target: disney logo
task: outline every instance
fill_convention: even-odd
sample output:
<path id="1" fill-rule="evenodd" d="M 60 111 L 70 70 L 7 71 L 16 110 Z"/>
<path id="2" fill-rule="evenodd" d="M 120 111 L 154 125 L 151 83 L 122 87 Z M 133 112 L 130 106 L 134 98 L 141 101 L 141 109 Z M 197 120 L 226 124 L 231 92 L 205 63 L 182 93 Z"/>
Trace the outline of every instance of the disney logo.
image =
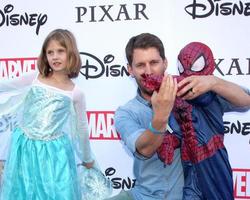
<path id="1" fill-rule="evenodd" d="M 118 64 L 112 64 L 112 63 L 115 59 L 115 57 L 111 54 L 106 55 L 103 59 L 100 59 L 96 56 L 89 53 L 84 52 L 80 52 L 81 58 L 83 62 L 83 66 L 81 68 L 80 73 L 88 79 L 95 79 L 103 76 L 108 77 L 117 77 L 121 76 L 121 77 L 125 76 L 129 76 L 129 74 L 125 66 Z"/>
<path id="2" fill-rule="evenodd" d="M 241 134 L 242 136 L 246 136 L 250 134 L 250 122 L 240 122 L 238 119 L 236 122 L 224 121 L 224 133 L 227 134 L 233 134 L 234 132 L 238 134 Z"/>
<path id="3" fill-rule="evenodd" d="M 112 167 L 110 167 L 105 170 L 105 176 L 109 178 L 112 182 L 112 185 L 114 189 L 130 189 L 134 187 L 136 180 L 137 179 L 133 179 L 129 177 L 128 177 L 125 179 L 118 177 L 111 178 L 111 176 L 112 176 L 116 173 L 116 169 Z"/>
<path id="4" fill-rule="evenodd" d="M 238 14 L 240 15 L 249 16 L 250 14 L 250 2 L 244 2 L 240 1 L 237 3 L 229 2 L 225 2 L 221 3 L 221 0 L 207 0 L 207 3 L 203 1 L 201 1 L 205 3 L 198 3 L 198 1 L 197 0 L 193 0 L 193 3 L 188 5 L 185 7 L 185 11 L 190 15 L 191 15 L 193 19 L 198 18 L 204 18 L 209 16 L 213 14 L 214 12 L 215 16 L 223 15 L 226 16 Z"/>
<path id="5" fill-rule="evenodd" d="M 11 14 L 10 13 L 14 10 L 14 6 L 10 4 L 9 4 L 5 6 L 3 10 L 0 10 L 0 27 L 4 25 L 8 26 L 13 25 L 11 26 L 16 26 L 20 25 L 21 26 L 23 25 L 36 26 L 36 33 L 38 36 L 40 28 L 40 27 L 46 23 L 47 19 L 48 18 L 46 14 L 39 14 L 35 13 L 29 14 L 25 12 L 23 15 L 15 13 Z"/>

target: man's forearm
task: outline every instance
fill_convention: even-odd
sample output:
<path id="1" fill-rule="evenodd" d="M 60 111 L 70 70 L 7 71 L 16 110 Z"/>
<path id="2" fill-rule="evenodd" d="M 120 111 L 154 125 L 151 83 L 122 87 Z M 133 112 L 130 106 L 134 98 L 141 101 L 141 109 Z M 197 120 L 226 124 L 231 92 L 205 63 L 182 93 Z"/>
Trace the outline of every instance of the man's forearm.
<path id="1" fill-rule="evenodd" d="M 146 157 L 150 157 L 155 153 L 158 148 L 162 143 L 164 136 L 163 134 L 156 135 L 149 130 L 147 130 L 143 132 L 141 136 L 137 139 L 136 144 L 137 151 L 141 154 Z"/>
<path id="2" fill-rule="evenodd" d="M 244 91 L 241 87 L 236 84 L 233 83 L 219 78 L 215 76 L 213 76 L 214 80 L 214 84 L 212 86 L 211 90 L 223 97 L 233 104 L 237 106 L 250 106 L 250 95 Z"/>

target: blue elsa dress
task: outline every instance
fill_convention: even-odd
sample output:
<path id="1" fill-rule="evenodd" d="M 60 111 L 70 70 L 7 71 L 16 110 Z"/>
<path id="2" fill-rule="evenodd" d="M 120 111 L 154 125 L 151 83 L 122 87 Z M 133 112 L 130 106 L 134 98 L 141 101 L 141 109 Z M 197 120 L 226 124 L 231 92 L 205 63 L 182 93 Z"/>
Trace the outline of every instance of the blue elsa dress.
<path id="1" fill-rule="evenodd" d="M 29 88 L 10 98 L 4 104 L 0 104 L 1 114 L 10 113 L 17 113 L 19 122 L 12 134 L 8 157 L 4 166 L 4 171 L 1 190 L 0 191 L 0 200 L 65 200 L 102 199 L 108 196 L 112 190 L 111 185 L 108 181 L 102 174 L 96 162 L 94 168 L 86 169 L 82 166 L 78 169 L 76 162 L 77 156 L 81 161 L 88 162 L 92 162 L 94 158 L 89 146 L 88 134 L 82 134 L 82 127 L 79 125 L 74 107 L 72 98 L 64 93 L 48 87 L 40 83 L 41 84 L 34 84 Z"/>

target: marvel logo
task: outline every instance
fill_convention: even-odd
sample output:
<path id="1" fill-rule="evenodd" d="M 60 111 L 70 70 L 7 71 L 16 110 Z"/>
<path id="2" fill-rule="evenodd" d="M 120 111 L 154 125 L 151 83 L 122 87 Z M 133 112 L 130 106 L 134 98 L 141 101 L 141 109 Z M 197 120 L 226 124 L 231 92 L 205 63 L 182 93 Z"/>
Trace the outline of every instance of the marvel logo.
<path id="1" fill-rule="evenodd" d="M 89 127 L 89 133 L 90 139 L 105 140 L 120 140 L 120 137 L 117 132 L 114 126 L 114 111 L 89 111 L 87 112 Z"/>
<path id="2" fill-rule="evenodd" d="M 235 198 L 238 199 L 250 199 L 250 169 L 233 169 L 233 174 L 234 188 Z"/>

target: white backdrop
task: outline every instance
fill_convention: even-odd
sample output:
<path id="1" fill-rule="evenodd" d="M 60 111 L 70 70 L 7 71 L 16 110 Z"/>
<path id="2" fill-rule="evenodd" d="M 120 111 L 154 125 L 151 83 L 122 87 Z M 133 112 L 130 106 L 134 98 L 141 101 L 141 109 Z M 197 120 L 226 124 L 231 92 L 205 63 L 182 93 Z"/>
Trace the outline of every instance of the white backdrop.
<path id="1" fill-rule="evenodd" d="M 83 0 L 67 1 L 55 0 L 34 1 L 30 0 L 22 1 L 1 0 L 0 5 L 0 79 L 12 80 L 36 68 L 36 59 L 39 54 L 43 41 L 49 32 L 56 28 L 65 28 L 73 32 L 76 37 L 83 64 L 81 73 L 76 82 L 86 94 L 87 108 L 89 120 L 91 144 L 103 171 L 114 183 L 114 194 L 118 193 L 121 188 L 128 189 L 132 187 L 134 182 L 132 171 L 132 160 L 128 152 L 121 142 L 113 126 L 113 118 L 114 112 L 118 106 L 123 104 L 133 97 L 136 91 L 136 86 L 133 80 L 127 76 L 124 48 L 129 38 L 142 32 L 148 32 L 158 35 L 164 42 L 169 63 L 168 73 L 176 74 L 176 58 L 179 51 L 184 45 L 192 41 L 200 41 L 206 43 L 213 51 L 217 67 L 214 75 L 250 88 L 249 80 L 250 70 L 250 18 L 250 0 L 235 1 L 231 0 L 197 0 L 175 1 L 158 0 L 154 1 L 148 0 L 137 0 L 133 1 L 125 0 Z M 249 157 L 250 149 L 250 112 L 246 113 L 231 113 L 224 116 L 226 138 L 225 140 L 234 172 L 235 199 L 250 199 L 250 161 Z M 0 116 L 0 159 L 4 160 L 10 132 L 15 123 L 15 119 L 7 116 Z"/>

